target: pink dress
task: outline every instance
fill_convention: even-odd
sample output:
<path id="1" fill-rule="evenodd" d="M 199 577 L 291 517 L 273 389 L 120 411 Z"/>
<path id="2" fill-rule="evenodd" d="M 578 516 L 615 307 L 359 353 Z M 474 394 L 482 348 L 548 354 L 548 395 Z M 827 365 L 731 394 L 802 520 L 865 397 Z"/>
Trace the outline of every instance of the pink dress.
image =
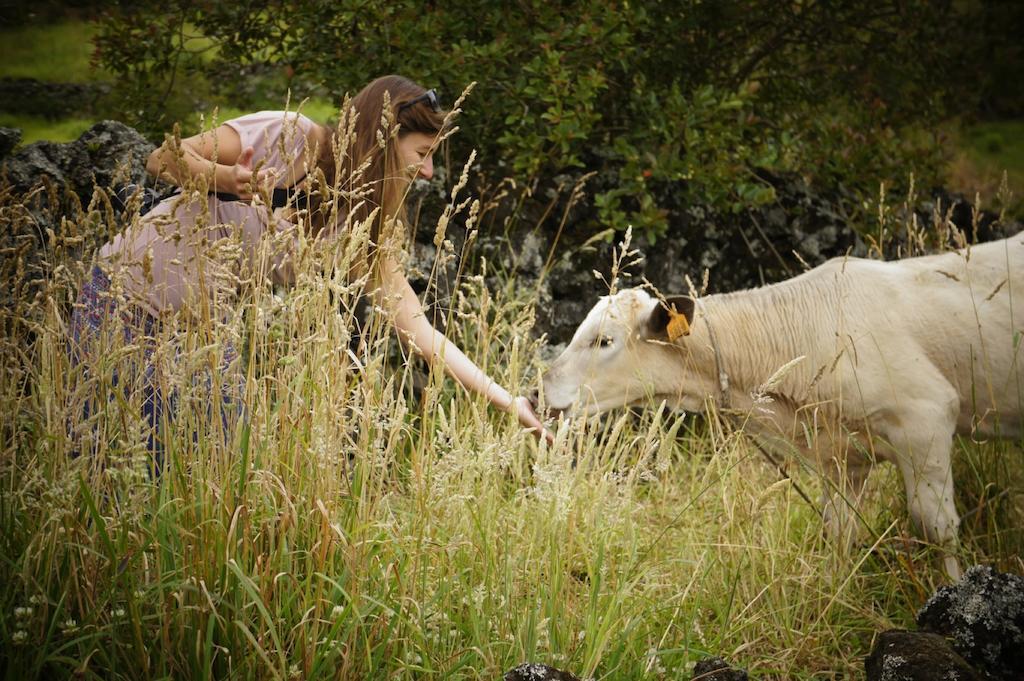
<path id="1" fill-rule="evenodd" d="M 211 302 L 216 310 L 231 303 L 240 279 L 259 273 L 269 276 L 276 283 L 291 283 L 294 279 L 290 257 L 297 237 L 297 227 L 291 222 L 274 216 L 270 207 L 255 201 L 228 201 L 193 191 L 185 191 L 161 202 L 142 218 L 100 249 L 98 263 L 115 281 L 119 281 L 132 302 L 156 317 L 189 306 Z M 259 164 L 279 172 L 278 187 L 289 187 L 302 180 L 307 163 L 313 168 L 316 159 L 306 158 L 306 138 L 314 134 L 315 124 L 306 117 L 293 112 L 263 111 L 226 121 L 240 136 L 241 148 L 254 147 L 254 168 Z"/>

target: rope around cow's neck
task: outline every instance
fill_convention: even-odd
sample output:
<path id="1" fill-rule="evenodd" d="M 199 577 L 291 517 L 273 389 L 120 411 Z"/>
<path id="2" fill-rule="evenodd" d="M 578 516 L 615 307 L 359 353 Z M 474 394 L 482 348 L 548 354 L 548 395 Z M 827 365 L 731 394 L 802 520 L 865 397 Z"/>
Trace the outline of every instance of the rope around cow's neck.
<path id="1" fill-rule="evenodd" d="M 718 405 L 720 409 L 727 410 L 730 408 L 729 388 L 729 377 L 725 370 L 715 332 L 705 305 L 702 298 L 695 298 L 700 309 L 704 322 L 707 327 L 714 358 L 719 390 Z"/>
<path id="2" fill-rule="evenodd" d="M 717 340 L 706 306 L 701 298 L 694 296 L 695 301 L 699 307 L 708 331 L 709 338 L 713 353 L 718 381 L 718 389 L 717 410 L 720 414 L 731 409 L 730 404 L 729 390 L 730 386 L 729 377 L 726 371 Z M 820 516 L 821 512 L 799 485 L 785 470 L 781 464 L 767 451 L 755 437 L 749 437 L 750 440 L 767 460 L 779 473 L 785 479 L 789 480 L 801 498 Z"/>

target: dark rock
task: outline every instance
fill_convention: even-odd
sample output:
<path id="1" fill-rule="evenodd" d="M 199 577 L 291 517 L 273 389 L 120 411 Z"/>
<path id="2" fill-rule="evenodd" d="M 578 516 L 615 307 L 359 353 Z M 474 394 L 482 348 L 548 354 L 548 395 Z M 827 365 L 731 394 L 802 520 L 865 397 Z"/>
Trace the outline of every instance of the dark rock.
<path id="1" fill-rule="evenodd" d="M 5 161 L 4 165 L 8 179 L 17 192 L 26 192 L 41 183 L 45 177 L 58 186 L 63 186 L 68 182 L 67 173 L 74 168 L 88 168 L 88 155 L 84 153 L 82 147 L 74 143 L 58 143 L 41 141 L 27 145 Z"/>
<path id="2" fill-rule="evenodd" d="M 579 681 L 579 678 L 570 673 L 553 668 L 543 664 L 535 663 L 524 663 L 503 674 L 503 681 Z"/>
<path id="3" fill-rule="evenodd" d="M 83 147 L 89 158 L 89 168 L 74 168 L 70 175 L 73 186 L 85 189 L 87 194 L 91 181 L 102 187 L 112 187 L 123 182 L 131 181 L 143 183 L 148 177 L 145 168 L 146 161 L 155 146 L 133 129 L 119 122 L 107 120 L 97 123 L 84 133 L 75 143 Z"/>
<path id="4" fill-rule="evenodd" d="M 0 127 L 0 160 L 6 158 L 17 146 L 20 143 L 22 136 L 21 130 L 14 128 Z"/>
<path id="5" fill-rule="evenodd" d="M 69 143 L 36 142 L 22 148 L 0 161 L 0 178 L 4 178 L 10 191 L 0 192 L 0 200 L 4 201 L 5 228 L 0 235 L 0 248 L 11 255 L 4 259 L 4 271 L 17 273 L 3 280 L 20 280 L 24 290 L 0 292 L 0 307 L 7 307 L 28 300 L 34 300 L 53 273 L 49 256 L 55 243 L 76 259 L 87 255 L 104 243 L 119 226 L 115 215 L 102 204 L 92 218 L 84 218 L 82 208 L 90 204 L 96 187 L 107 189 L 129 181 L 141 182 L 146 177 L 145 161 L 154 146 L 133 129 L 114 121 L 104 121 L 94 125 L 77 140 Z M 62 234 L 65 216 L 81 232 Z M 49 232 L 57 239 L 51 242 Z"/>
<path id="6" fill-rule="evenodd" d="M 945 638 L 933 633 L 894 630 L 881 633 L 869 656 L 865 660 L 866 681 L 982 681 L 983 677 L 955 652 Z"/>
<path id="7" fill-rule="evenodd" d="M 918 612 L 917 623 L 923 629 L 951 638 L 955 649 L 968 661 L 992 679 L 1024 680 L 1024 577 L 996 572 L 987 566 L 974 566 L 954 585 L 941 587 Z"/>
<path id="8" fill-rule="evenodd" d="M 692 677 L 693 681 L 748 681 L 748 675 L 746 671 L 734 668 L 721 658 L 718 657 L 704 658 L 695 665 Z"/>
<path id="9" fill-rule="evenodd" d="M 93 193 L 94 185 L 106 188 L 126 182 L 142 182 L 146 178 L 145 163 L 154 146 L 133 129 L 119 122 L 107 120 L 96 123 L 77 140 L 69 143 L 37 142 L 26 146 L 7 158 L 3 164 L 8 180 L 17 192 L 26 192 L 37 186 L 47 177 L 58 187 L 66 187 L 75 192 L 83 202 L 87 203 Z"/>

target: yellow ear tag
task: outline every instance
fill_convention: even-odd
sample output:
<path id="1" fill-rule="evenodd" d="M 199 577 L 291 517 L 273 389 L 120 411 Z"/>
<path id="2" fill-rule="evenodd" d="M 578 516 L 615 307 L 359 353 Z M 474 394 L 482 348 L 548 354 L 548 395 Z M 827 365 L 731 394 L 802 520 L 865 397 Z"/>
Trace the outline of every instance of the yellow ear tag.
<path id="1" fill-rule="evenodd" d="M 674 309 L 669 311 L 670 316 L 670 320 L 667 326 L 667 330 L 669 341 L 673 342 L 679 338 L 690 334 L 690 326 L 685 315 L 677 312 Z"/>

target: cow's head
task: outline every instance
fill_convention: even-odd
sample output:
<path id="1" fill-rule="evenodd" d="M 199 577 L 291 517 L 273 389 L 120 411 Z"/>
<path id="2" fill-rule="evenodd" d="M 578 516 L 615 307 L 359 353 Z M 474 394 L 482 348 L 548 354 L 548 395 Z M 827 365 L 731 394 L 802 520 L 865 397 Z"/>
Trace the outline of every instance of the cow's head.
<path id="1" fill-rule="evenodd" d="M 545 403 L 552 411 L 580 414 L 593 414 L 650 399 L 668 399 L 678 403 L 685 372 L 680 354 L 682 348 L 676 343 L 684 336 L 689 335 L 694 315 L 694 300 L 686 295 L 657 300 L 641 289 L 630 289 L 602 298 L 588 314 L 575 333 L 570 343 L 545 374 L 543 379 Z"/>

